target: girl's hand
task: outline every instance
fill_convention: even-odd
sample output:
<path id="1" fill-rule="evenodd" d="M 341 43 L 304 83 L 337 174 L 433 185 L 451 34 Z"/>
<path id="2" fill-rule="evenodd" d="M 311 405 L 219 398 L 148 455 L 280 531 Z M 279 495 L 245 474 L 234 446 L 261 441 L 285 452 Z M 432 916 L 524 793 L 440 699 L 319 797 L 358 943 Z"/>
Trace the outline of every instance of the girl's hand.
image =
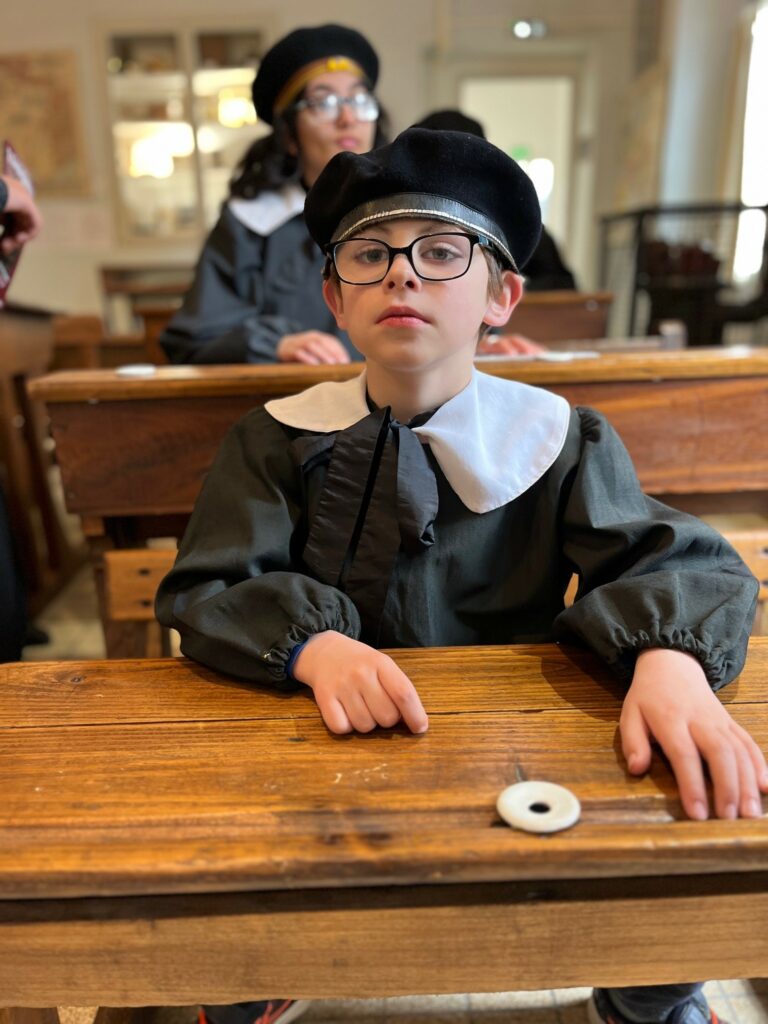
<path id="1" fill-rule="evenodd" d="M 715 812 L 719 818 L 757 817 L 762 815 L 761 793 L 768 793 L 768 772 L 764 755 L 747 731 L 737 724 L 710 688 L 700 664 L 693 656 L 677 651 L 654 649 L 642 652 L 638 657 L 632 683 L 624 702 L 620 720 L 622 746 L 631 774 L 642 774 L 648 770 L 651 760 L 650 740 L 654 738 L 671 763 L 685 812 L 693 819 L 706 819 L 709 811 L 702 761 L 706 763 L 713 784 Z"/>
<path id="2" fill-rule="evenodd" d="M 312 330 L 283 336 L 277 345 L 276 354 L 279 361 L 288 362 L 295 362 L 313 365 L 326 364 L 345 364 L 350 362 L 350 355 L 336 336 L 320 331 Z"/>
<path id="3" fill-rule="evenodd" d="M 496 355 L 515 354 L 534 355 L 547 351 L 546 347 L 522 335 L 512 334 L 508 335 L 490 334 L 483 337 L 477 345 L 477 354 L 487 354 Z"/>
<path id="4" fill-rule="evenodd" d="M 411 681 L 387 655 L 335 631 L 326 631 L 312 637 L 299 654 L 293 667 L 293 677 L 312 688 L 324 722 L 332 733 L 369 732 L 379 725 L 391 729 L 401 718 L 413 733 L 424 733 L 428 727 L 428 719 L 416 690 Z"/>

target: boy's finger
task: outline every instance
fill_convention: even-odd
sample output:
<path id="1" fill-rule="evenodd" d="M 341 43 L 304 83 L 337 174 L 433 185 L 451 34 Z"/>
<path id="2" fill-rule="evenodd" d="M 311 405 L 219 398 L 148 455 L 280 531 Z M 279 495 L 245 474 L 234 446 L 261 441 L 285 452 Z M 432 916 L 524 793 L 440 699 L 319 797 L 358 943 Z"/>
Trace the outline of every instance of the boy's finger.
<path id="1" fill-rule="evenodd" d="M 393 727 L 401 718 L 400 712 L 381 684 L 377 681 L 363 692 L 362 696 L 370 713 L 378 725 L 387 728 Z"/>
<path id="2" fill-rule="evenodd" d="M 349 721 L 355 731 L 365 733 L 372 731 L 376 727 L 377 723 L 361 694 L 357 690 L 344 694 L 342 701 L 343 707 Z"/>
<path id="3" fill-rule="evenodd" d="M 708 818 L 708 802 L 701 755 L 692 737 L 686 732 L 664 742 L 657 736 L 659 742 L 672 767 L 677 783 L 684 810 L 689 817 L 699 821 Z"/>
<path id="4" fill-rule="evenodd" d="M 719 818 L 733 819 L 739 816 L 739 767 L 733 744 L 719 732 L 704 739 L 698 744 L 707 762 L 714 792 L 715 812 Z"/>
<path id="5" fill-rule="evenodd" d="M 739 814 L 743 817 L 762 817 L 762 805 L 755 768 L 747 747 L 739 738 L 735 738 L 734 748 L 737 764 L 739 784 Z"/>
<path id="6" fill-rule="evenodd" d="M 317 701 L 323 720 L 330 731 L 335 734 L 347 734 L 353 731 L 352 726 L 346 713 L 340 702 L 335 698 L 329 698 L 321 702 Z"/>
<path id="7" fill-rule="evenodd" d="M 734 722 L 732 722 L 731 726 L 733 730 L 741 739 L 746 749 L 754 768 L 756 780 L 759 789 L 764 792 L 768 792 L 768 769 L 764 753 L 750 734 L 746 729 Z"/>
<path id="8" fill-rule="evenodd" d="M 641 712 L 634 704 L 624 705 L 620 722 L 620 733 L 622 745 L 622 751 L 627 762 L 629 770 L 632 774 L 641 774 L 649 770 L 652 754 L 649 738 L 649 730 Z"/>
<path id="9" fill-rule="evenodd" d="M 428 718 L 419 696 L 411 681 L 391 659 L 387 659 L 379 669 L 379 679 L 384 689 L 398 709 L 407 727 L 414 733 L 424 733 L 428 727 Z"/>

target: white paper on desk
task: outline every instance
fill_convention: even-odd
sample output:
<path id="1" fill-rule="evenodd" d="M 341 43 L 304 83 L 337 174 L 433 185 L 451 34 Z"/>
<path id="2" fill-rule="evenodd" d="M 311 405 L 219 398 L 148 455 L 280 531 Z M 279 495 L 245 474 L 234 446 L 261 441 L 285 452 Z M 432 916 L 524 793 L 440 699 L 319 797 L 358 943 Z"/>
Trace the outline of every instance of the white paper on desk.
<path id="1" fill-rule="evenodd" d="M 548 351 L 540 353 L 501 353 L 497 354 L 479 353 L 474 357 L 478 360 L 488 360 L 495 361 L 504 360 L 558 362 L 568 362 L 583 359 L 600 358 L 601 352 L 590 350 L 583 350 L 579 351 Z"/>

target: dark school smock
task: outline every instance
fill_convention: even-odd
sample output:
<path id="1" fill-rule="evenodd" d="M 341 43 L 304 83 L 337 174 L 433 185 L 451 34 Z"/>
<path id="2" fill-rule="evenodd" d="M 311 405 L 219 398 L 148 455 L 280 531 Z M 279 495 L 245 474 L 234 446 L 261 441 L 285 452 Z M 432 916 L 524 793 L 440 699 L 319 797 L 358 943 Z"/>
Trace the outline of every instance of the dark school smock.
<path id="1" fill-rule="evenodd" d="M 337 336 L 354 360 L 362 358 L 343 331 L 339 330 L 322 297 L 322 270 L 325 258 L 307 232 L 303 216 L 305 191 L 297 185 L 288 185 L 278 190 L 265 191 L 253 199 L 229 199 L 204 245 L 189 292 L 159 340 L 171 363 L 275 363 L 277 344 L 283 336 L 314 329 Z"/>
<path id="2" fill-rule="evenodd" d="M 364 375 L 342 384 L 325 383 L 247 414 L 229 433 L 205 482 L 173 568 L 160 587 L 156 604 L 159 621 L 180 631 L 183 653 L 216 669 L 259 682 L 291 686 L 284 669 L 294 647 L 319 631 L 335 630 L 380 648 L 560 641 L 587 645 L 628 682 L 639 650 L 661 647 L 695 654 L 715 688 L 732 679 L 742 666 L 759 586 L 731 547 L 709 526 L 643 495 L 624 445 L 602 415 L 540 389 L 474 372 L 469 386 L 433 413 L 403 426 L 387 410 L 369 408 Z M 573 572 L 580 578 L 576 603 L 565 609 L 564 594 Z"/>

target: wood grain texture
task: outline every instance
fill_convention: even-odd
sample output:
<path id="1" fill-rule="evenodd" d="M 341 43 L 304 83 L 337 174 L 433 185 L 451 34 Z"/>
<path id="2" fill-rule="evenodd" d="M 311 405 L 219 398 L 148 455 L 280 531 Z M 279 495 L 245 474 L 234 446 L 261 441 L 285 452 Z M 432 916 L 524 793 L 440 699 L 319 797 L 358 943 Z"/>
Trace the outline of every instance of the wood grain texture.
<path id="1" fill-rule="evenodd" d="M 64 371 L 39 377 L 29 383 L 31 394 L 49 403 L 205 396 L 259 395 L 265 398 L 295 393 L 325 380 L 343 381 L 357 376 L 361 369 L 360 363 L 335 366 L 302 366 L 298 364 L 254 365 L 178 366 L 158 367 L 152 377 L 137 379 L 122 377 L 112 370 Z M 768 350 L 719 347 L 650 352 L 603 353 L 599 358 L 560 363 L 506 359 L 478 360 L 477 367 L 484 373 L 537 385 L 559 385 L 595 382 L 640 381 L 745 377 L 760 377 L 768 374 Z"/>
<path id="2" fill-rule="evenodd" d="M 765 874 L 718 879 L 699 876 L 668 883 L 656 880 L 525 883 L 475 886 L 453 885 L 288 893 L 239 893 L 235 895 L 0 903 L 0 1000 L 35 1006 L 79 1002 L 119 1005 L 218 1003 L 279 996 L 339 998 L 530 989 L 579 985 L 626 985 L 702 980 L 720 975 L 761 977 L 768 959 L 768 900 Z"/>
<path id="3" fill-rule="evenodd" d="M 155 622 L 154 599 L 160 582 L 172 567 L 176 556 L 175 549 L 144 549 L 108 551 L 104 553 L 104 580 L 107 614 L 112 621 L 145 622 Z"/>
<path id="4" fill-rule="evenodd" d="M 120 378 L 107 371 L 53 374 L 32 383 L 34 394 L 47 399 L 69 510 L 85 516 L 117 517 L 189 513 L 222 438 L 237 419 L 270 397 L 292 393 L 324 379 L 343 380 L 359 372 L 359 367 L 160 367 L 154 377 L 139 381 Z M 627 445 L 644 489 L 650 493 L 757 492 L 768 513 L 768 442 L 768 351 L 737 359 L 717 350 L 623 354 L 557 365 L 506 361 L 483 363 L 484 371 L 548 387 L 575 405 L 589 405 L 605 413 Z"/>
<path id="5" fill-rule="evenodd" d="M 430 732 L 415 738 L 402 728 L 339 738 L 327 733 L 307 692 L 284 696 L 227 679 L 183 661 L 112 662 L 14 665 L 0 669 L 0 792 L 0 899 L 445 883 L 768 870 L 768 824 L 764 820 L 694 823 L 684 819 L 671 774 L 659 757 L 647 777 L 628 777 L 616 736 L 621 692 L 587 653 L 542 646 L 392 652 L 417 685 L 430 715 Z M 545 778 L 569 786 L 583 802 L 582 820 L 573 830 L 543 839 L 502 827 L 494 808 L 499 790 L 521 778 Z M 722 694 L 735 718 L 768 747 L 768 713 L 763 703 L 768 640 L 754 639 L 744 676 Z"/>
<path id="6" fill-rule="evenodd" d="M 0 675 L 0 1007 L 47 1007 L 65 1004 L 136 1006 L 224 1002 L 280 996 L 334 998 L 586 985 L 644 984 L 763 974 L 768 960 L 768 832 L 765 821 L 683 821 L 668 770 L 660 759 L 642 780 L 627 777 L 615 738 L 621 690 L 587 652 L 541 646 L 392 652 L 416 683 L 431 714 L 430 732 L 419 738 L 397 729 L 340 738 L 328 734 L 307 694 L 284 696 L 223 677 L 183 660 L 5 665 Z M 493 806 L 500 787 L 527 775 L 568 783 L 583 801 L 583 818 L 570 831 L 550 836 L 520 834 L 500 824 Z M 764 682 L 768 668 L 768 640 L 756 639 L 742 676 L 722 693 L 735 717 L 768 743 Z M 1 1024 L 56 1024 L 45 1012 L 10 1009 L 0 1012 Z"/>

